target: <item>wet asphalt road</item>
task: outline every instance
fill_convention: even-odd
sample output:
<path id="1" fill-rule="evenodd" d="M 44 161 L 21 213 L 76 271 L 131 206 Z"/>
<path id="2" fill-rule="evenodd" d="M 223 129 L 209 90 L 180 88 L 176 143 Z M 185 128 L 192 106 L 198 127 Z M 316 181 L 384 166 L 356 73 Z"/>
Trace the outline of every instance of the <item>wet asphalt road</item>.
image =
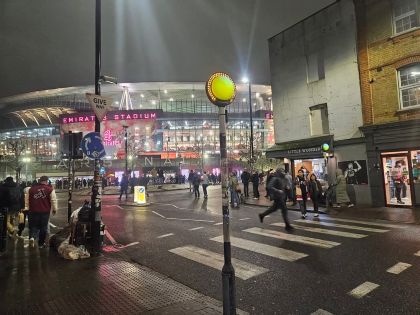
<path id="1" fill-rule="evenodd" d="M 310 213 L 306 223 L 293 221 L 301 218 L 297 212 L 289 212 L 290 219 L 296 227 L 322 228 L 324 232 L 296 229 L 292 236 L 306 236 L 305 243 L 275 238 L 254 233 L 270 234 L 284 231 L 283 227 L 270 224 L 282 222 L 280 211 L 274 213 L 261 224 L 256 216 L 263 208 L 242 205 L 240 209 L 231 209 L 231 234 L 242 248 L 232 246 L 232 257 L 241 261 L 234 265 L 240 278 L 236 277 L 236 289 L 237 307 L 254 314 L 309 314 L 321 310 L 336 314 L 420 314 L 420 255 L 420 232 L 420 226 L 399 224 L 383 221 L 375 223 L 393 224 L 393 226 L 370 225 L 363 219 L 352 218 L 362 222 L 341 222 L 329 220 L 327 215 L 322 215 L 318 221 Z M 211 239 L 222 236 L 222 219 L 220 202 L 220 187 L 210 187 L 208 199 L 196 199 L 187 191 L 176 191 L 152 194 L 150 200 L 152 204 L 147 207 L 126 206 L 118 202 L 117 196 L 103 196 L 103 220 L 111 237 L 107 239 L 107 244 L 111 244 L 110 238 L 117 243 L 126 247 L 119 250 L 136 262 L 155 270 L 216 299 L 222 300 L 221 270 L 208 266 L 213 264 L 217 254 L 223 254 L 223 244 Z M 51 219 L 51 223 L 59 227 L 65 225 L 67 200 L 65 193 L 58 194 L 60 213 Z M 278 248 L 307 255 L 293 262 L 276 258 Z M 397 274 L 386 271 L 399 262 L 411 265 L 405 270 L 396 266 Z M 348 293 L 366 282 L 370 282 L 358 289 L 359 298 Z M 84 197 L 74 197 L 75 205 L 80 204 Z M 339 227 L 330 224 L 348 225 Z M 322 227 L 319 222 L 329 224 Z M 200 257 L 192 259 L 189 255 Z M 341 235 L 324 234 L 333 233 Z"/>

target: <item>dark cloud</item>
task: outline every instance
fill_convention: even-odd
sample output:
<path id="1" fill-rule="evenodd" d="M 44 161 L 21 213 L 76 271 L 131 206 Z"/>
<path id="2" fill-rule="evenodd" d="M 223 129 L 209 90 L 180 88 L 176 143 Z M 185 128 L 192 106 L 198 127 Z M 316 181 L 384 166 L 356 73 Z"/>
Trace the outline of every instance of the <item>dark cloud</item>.
<path id="1" fill-rule="evenodd" d="M 269 68 L 267 39 L 280 31 L 334 1 L 331 0 L 108 0 L 102 0 L 103 73 L 117 76 L 120 82 L 159 81 L 178 81 L 183 82 L 204 81 L 213 70 L 224 70 L 238 78 L 244 73 L 249 73 L 255 83 L 269 83 Z M 1 0 L 0 5 L 0 97 L 38 90 L 62 87 L 94 84 L 94 0 Z"/>

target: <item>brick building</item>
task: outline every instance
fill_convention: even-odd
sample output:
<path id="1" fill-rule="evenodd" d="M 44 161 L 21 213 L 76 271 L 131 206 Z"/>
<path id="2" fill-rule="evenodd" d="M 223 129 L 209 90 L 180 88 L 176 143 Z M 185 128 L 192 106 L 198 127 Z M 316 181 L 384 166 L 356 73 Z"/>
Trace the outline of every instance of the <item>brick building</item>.
<path id="1" fill-rule="evenodd" d="M 365 136 L 368 162 L 369 175 L 373 206 L 393 205 L 412 206 L 420 203 L 420 0 L 354 0 L 355 5 L 357 24 L 358 59 L 361 90 L 363 120 L 364 126 L 360 128 Z"/>

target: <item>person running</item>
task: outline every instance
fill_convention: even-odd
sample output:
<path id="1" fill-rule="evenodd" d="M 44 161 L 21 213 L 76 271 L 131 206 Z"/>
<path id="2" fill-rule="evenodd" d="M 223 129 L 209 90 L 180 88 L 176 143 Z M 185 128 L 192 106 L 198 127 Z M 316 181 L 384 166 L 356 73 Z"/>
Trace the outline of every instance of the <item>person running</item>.
<path id="1" fill-rule="evenodd" d="M 206 172 L 206 171 L 203 172 L 202 181 L 202 186 L 205 200 L 206 199 L 208 198 L 207 189 L 207 188 L 209 184 L 209 178 Z"/>
<path id="2" fill-rule="evenodd" d="M 39 248 L 46 247 L 45 241 L 48 231 L 48 224 L 51 211 L 53 215 L 55 215 L 58 207 L 56 194 L 53 188 L 48 185 L 48 176 L 42 176 L 37 184 L 31 187 L 29 191 L 29 216 L 30 242 L 30 246 L 34 246 L 35 240 L 38 240 L 38 244 Z"/>
<path id="3" fill-rule="evenodd" d="M 307 208 L 306 204 L 307 202 L 307 184 L 303 169 L 299 169 L 298 174 L 298 175 L 295 180 L 296 192 L 296 199 L 299 203 L 300 208 L 302 216 L 303 220 L 304 219 L 306 218 Z"/>
<path id="4" fill-rule="evenodd" d="M 264 212 L 258 215 L 261 223 L 263 223 L 263 218 L 271 213 L 276 211 L 280 208 L 281 209 L 286 231 L 293 231 L 293 228 L 290 223 L 288 219 L 286 200 L 287 196 L 285 191 L 288 184 L 285 175 L 284 169 L 278 168 L 274 174 L 270 182 L 267 186 L 272 200 L 273 200 L 273 204 Z"/>
<path id="5" fill-rule="evenodd" d="M 241 175 L 241 179 L 244 189 L 244 194 L 245 198 L 249 198 L 249 183 L 251 176 L 246 167 Z"/>
<path id="6" fill-rule="evenodd" d="M 254 170 L 253 175 L 252 173 L 251 179 L 253 187 L 253 199 L 258 200 L 260 196 L 259 191 L 259 183 L 260 183 L 258 171 L 256 170 Z"/>
<path id="7" fill-rule="evenodd" d="M 315 212 L 314 217 L 318 217 L 319 215 L 319 200 L 322 194 L 322 186 L 315 174 L 310 174 L 310 179 L 308 183 L 308 189 L 310 196 L 311 199 L 313 203 L 314 211 Z"/>

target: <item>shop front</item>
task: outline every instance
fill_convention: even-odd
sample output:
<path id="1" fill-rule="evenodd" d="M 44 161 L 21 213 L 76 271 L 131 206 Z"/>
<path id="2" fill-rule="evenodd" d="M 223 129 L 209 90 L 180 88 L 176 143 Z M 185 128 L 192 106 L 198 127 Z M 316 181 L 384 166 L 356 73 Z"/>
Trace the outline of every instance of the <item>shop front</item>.
<path id="1" fill-rule="evenodd" d="M 327 154 L 332 155 L 333 149 L 332 136 L 328 136 L 324 137 L 319 137 L 285 143 L 280 143 L 267 150 L 266 155 L 267 158 L 272 158 L 283 159 L 285 169 L 290 172 L 294 178 L 299 170 L 302 169 L 306 176 L 313 173 L 321 180 L 328 181 L 328 161 Z M 328 150 L 323 151 L 323 145 L 328 144 Z"/>
<path id="2" fill-rule="evenodd" d="M 337 170 L 341 170 L 346 180 L 349 197 L 352 203 L 358 205 L 370 206 L 372 202 L 369 184 L 369 178 L 366 159 L 366 147 L 364 138 L 357 138 L 346 140 L 334 141 L 333 136 L 322 136 L 285 143 L 279 143 L 267 150 L 266 155 L 269 158 L 275 158 L 282 159 L 285 169 L 290 171 L 294 178 L 301 168 L 305 174 L 315 174 L 325 188 L 336 183 L 336 176 Z"/>
<path id="3" fill-rule="evenodd" d="M 420 133 L 419 120 L 412 120 L 379 125 L 363 127 L 361 128 L 367 139 L 366 146 L 368 157 L 368 164 L 371 180 L 372 201 L 375 206 L 411 207 L 420 205 Z"/>

